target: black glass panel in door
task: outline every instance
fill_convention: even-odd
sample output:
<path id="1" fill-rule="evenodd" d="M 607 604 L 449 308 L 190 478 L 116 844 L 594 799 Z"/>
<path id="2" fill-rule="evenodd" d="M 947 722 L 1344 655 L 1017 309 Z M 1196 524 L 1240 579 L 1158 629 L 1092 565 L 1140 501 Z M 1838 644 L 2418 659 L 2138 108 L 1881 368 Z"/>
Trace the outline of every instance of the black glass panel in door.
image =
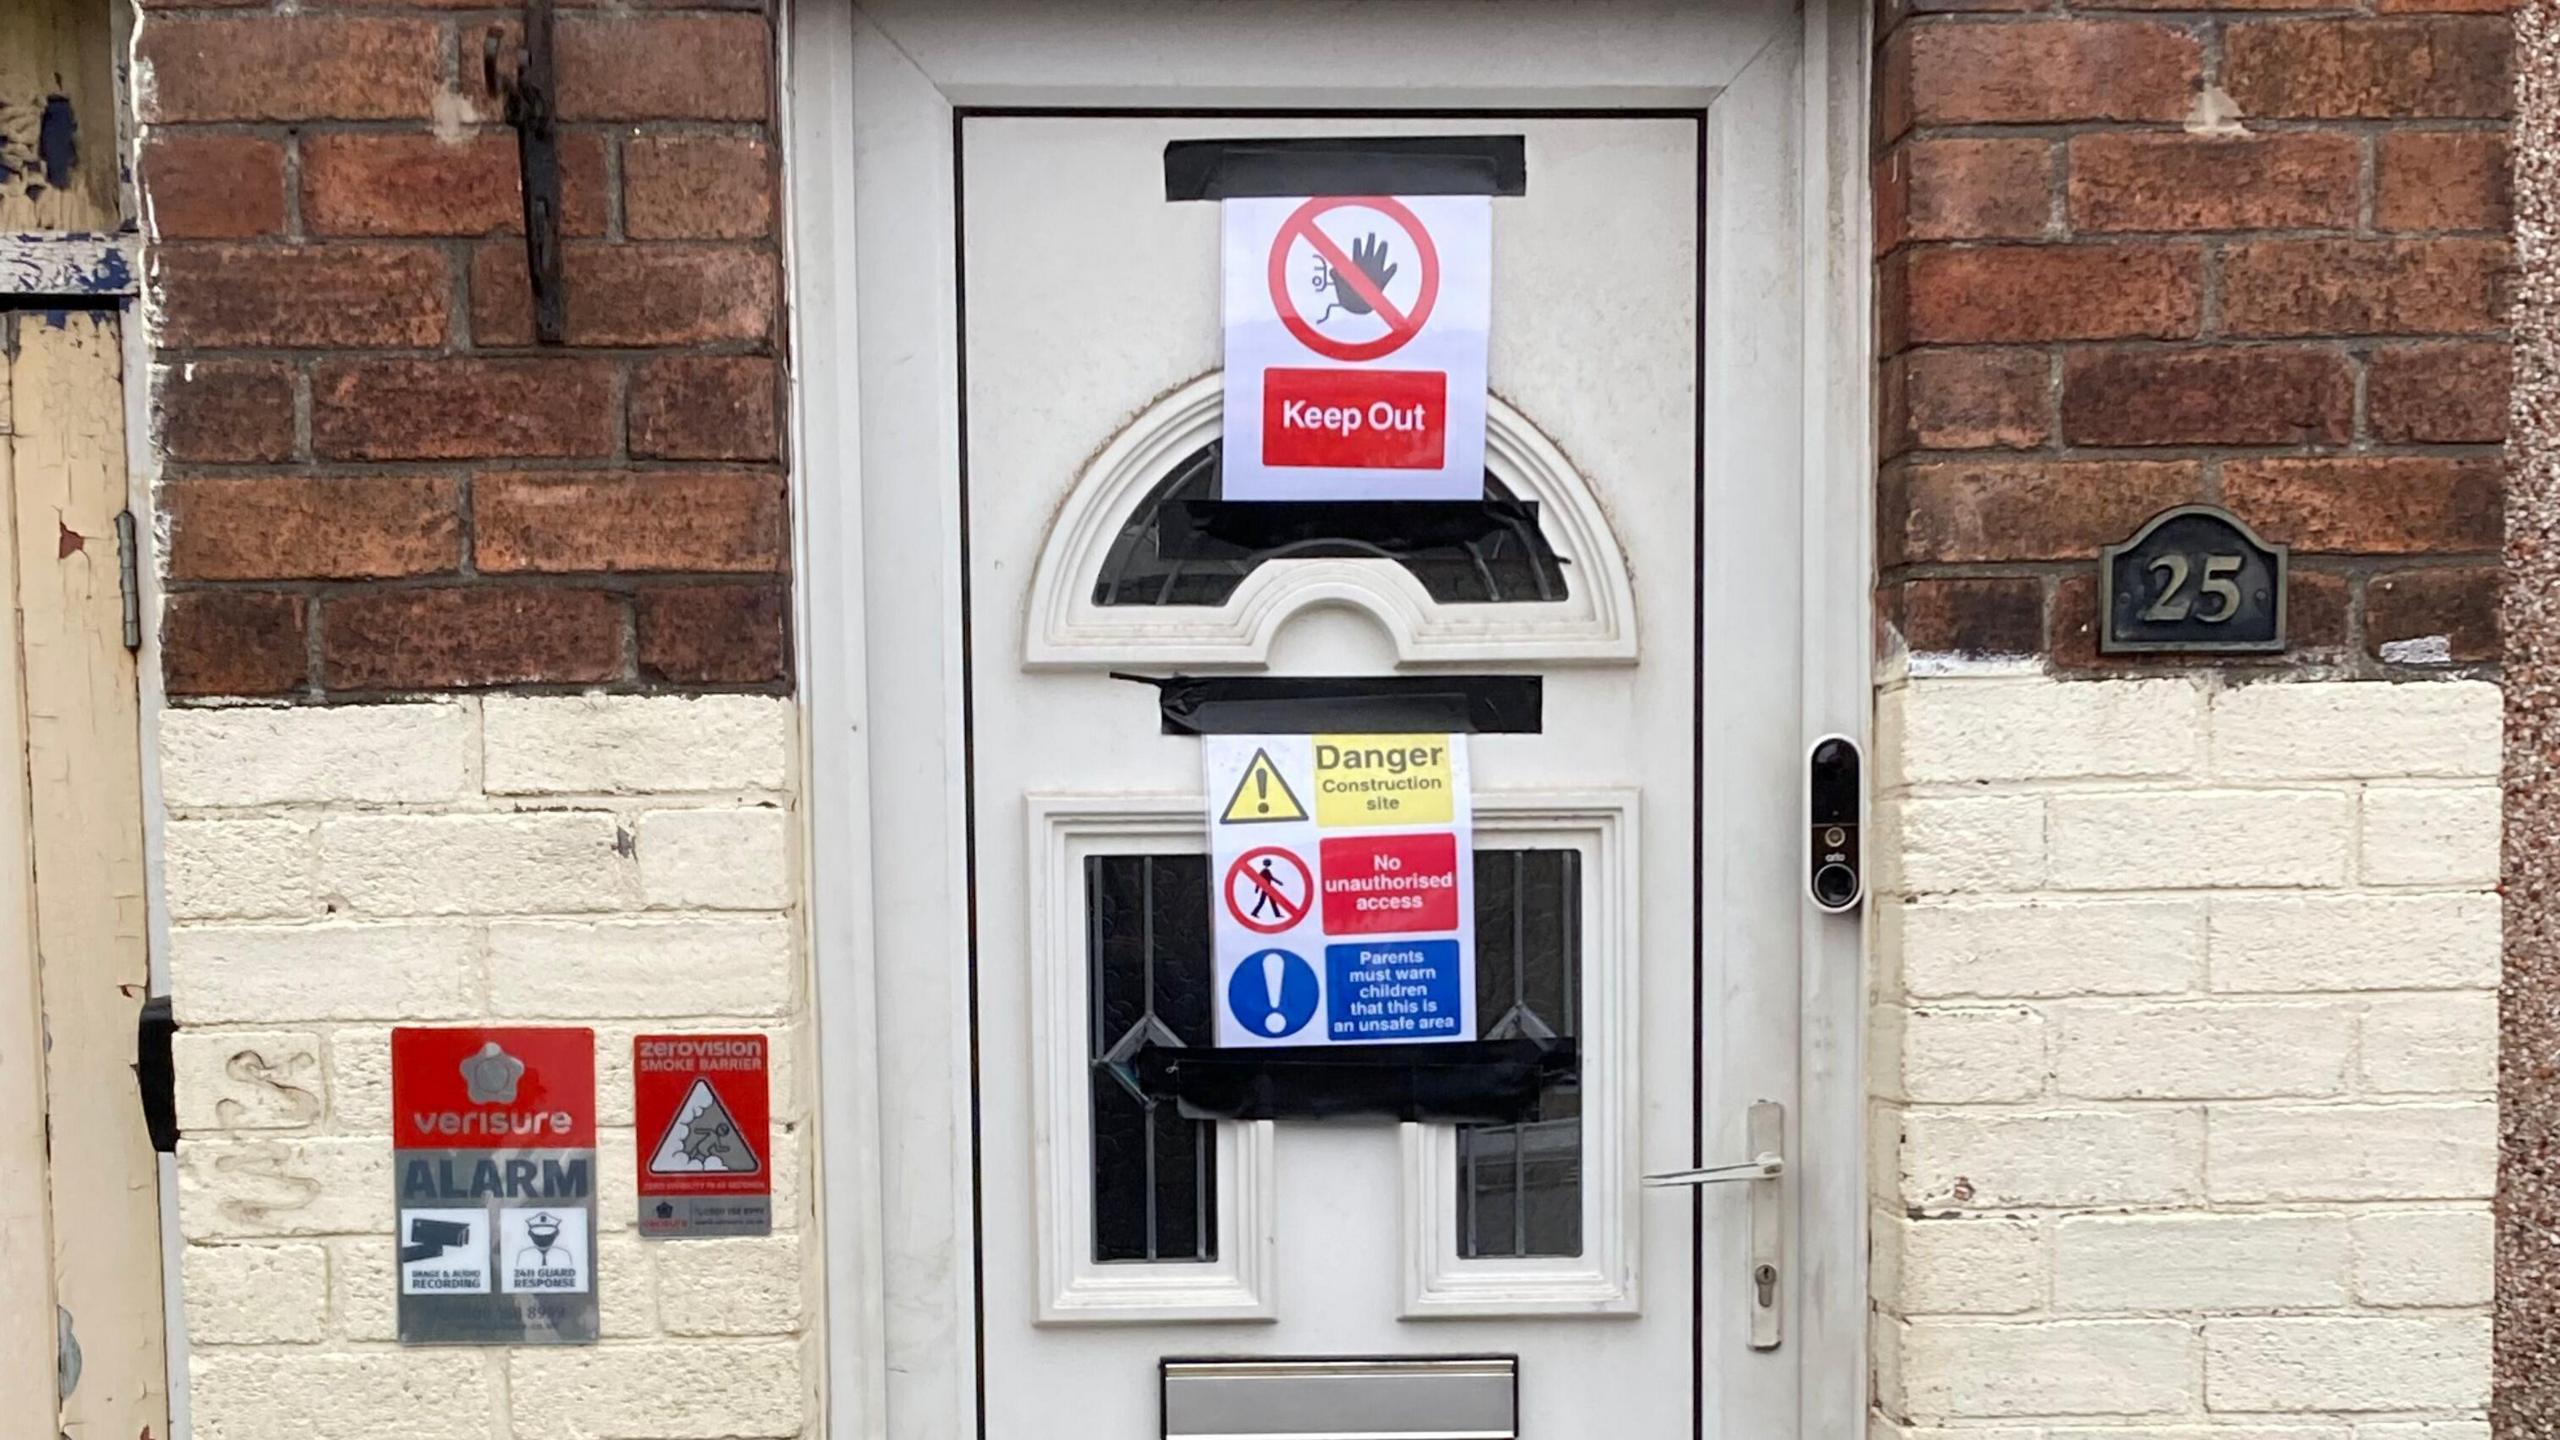
<path id="1" fill-rule="evenodd" d="M 1478 1037 L 1488 1039 L 1577 1037 L 1581 995 L 1581 856 L 1573 850 L 1479 850 L 1475 853 Z M 1541 1096 L 1537 1120 L 1513 1125 L 1460 1127 L 1458 1137 L 1457 1233 L 1460 1258 L 1569 1257 L 1582 1254 L 1581 1127 L 1578 1084 L 1569 1080 L 1549 1086 Z"/>
<path id="2" fill-rule="evenodd" d="M 1114 1066 L 1150 1041 L 1161 1046 L 1208 1046 L 1213 1038 L 1209 991 L 1210 923 L 1206 857 L 1195 855 L 1098 855 L 1085 866 L 1088 931 L 1095 1259 L 1102 1262 L 1204 1262 L 1217 1258 L 1215 1126 L 1182 1118 L 1173 1104 L 1149 1101 L 1121 1079 Z"/>
<path id="3" fill-rule="evenodd" d="M 1161 544 L 1170 507 L 1220 499 L 1220 442 L 1213 442 L 1190 455 L 1153 488 L 1124 521 L 1095 581 L 1093 601 L 1102 606 L 1213 606 L 1225 603 L 1247 576 L 1267 561 L 1292 558 L 1381 557 L 1394 559 L 1416 577 L 1434 601 L 1446 604 L 1550 602 L 1569 598 L 1565 564 L 1532 521 L 1516 516 L 1465 540 L 1453 539 L 1387 554 L 1374 543 L 1353 537 L 1306 537 L 1241 556 L 1208 558 L 1169 557 Z M 1487 501 L 1514 502 L 1517 497 L 1489 473 L 1483 490 Z"/>
<path id="4" fill-rule="evenodd" d="M 1172 1102 L 1151 1103 L 1122 1079 L 1116 1066 L 1150 1040 L 1163 1047 L 1213 1044 L 1208 860 L 1199 854 L 1094 856 L 1086 861 L 1096 1259 L 1105 1262 L 1196 1262 L 1216 1259 L 1214 1125 L 1182 1119 Z M 1562 849 L 1481 849 L 1475 852 L 1479 1039 L 1578 1037 L 1582 976 L 1581 856 Z M 1567 1080 L 1542 1093 L 1538 1120 L 1516 1125 L 1461 1127 L 1458 1137 L 1460 1257 L 1579 1256 L 1582 1250 L 1581 1133 L 1578 1086 Z"/>

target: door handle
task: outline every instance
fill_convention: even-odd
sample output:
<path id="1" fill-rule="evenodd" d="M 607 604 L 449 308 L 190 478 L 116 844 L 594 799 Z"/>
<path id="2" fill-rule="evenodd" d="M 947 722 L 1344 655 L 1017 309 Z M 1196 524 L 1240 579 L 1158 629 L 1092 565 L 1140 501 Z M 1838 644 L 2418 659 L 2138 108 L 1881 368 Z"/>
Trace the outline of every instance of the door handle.
<path id="1" fill-rule="evenodd" d="M 1750 1348 L 1774 1351 L 1782 1343 L 1783 1293 L 1780 1285 L 1784 1256 L 1784 1216 L 1780 1181 L 1786 1170 L 1784 1154 L 1785 1114 L 1782 1104 L 1763 1101 L 1749 1107 L 1746 1136 L 1754 1154 L 1749 1160 L 1643 1175 L 1642 1182 L 1646 1188 L 1686 1188 L 1742 1182 L 1751 1182 L 1749 1229 L 1750 1251 L 1744 1274 L 1749 1287 Z"/>
<path id="2" fill-rule="evenodd" d="M 1764 1152 L 1747 1161 L 1644 1175 L 1641 1182 L 1648 1188 L 1692 1187 L 1776 1178 L 1784 1173 L 1784 1158 L 1777 1154 Z"/>

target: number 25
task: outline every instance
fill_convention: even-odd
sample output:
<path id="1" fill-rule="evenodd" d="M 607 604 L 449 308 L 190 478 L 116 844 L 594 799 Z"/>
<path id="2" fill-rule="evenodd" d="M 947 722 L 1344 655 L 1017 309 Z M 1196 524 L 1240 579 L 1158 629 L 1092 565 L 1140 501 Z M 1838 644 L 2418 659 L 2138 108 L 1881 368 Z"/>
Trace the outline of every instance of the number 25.
<path id="1" fill-rule="evenodd" d="M 2147 569 L 2156 576 L 2166 572 L 2167 579 L 2154 603 L 2140 617 L 2147 622 L 2175 622 L 2193 618 L 2205 624 L 2218 624 L 2228 621 L 2240 609 L 2242 598 L 2238 585 L 2229 577 L 2241 571 L 2245 557 L 2235 554 L 2210 554 L 2203 556 L 2203 575 L 2195 588 L 2218 605 L 2209 612 L 2196 610 L 2192 597 L 2185 593 L 2191 570 L 2191 557 L 2172 553 L 2151 561 Z"/>

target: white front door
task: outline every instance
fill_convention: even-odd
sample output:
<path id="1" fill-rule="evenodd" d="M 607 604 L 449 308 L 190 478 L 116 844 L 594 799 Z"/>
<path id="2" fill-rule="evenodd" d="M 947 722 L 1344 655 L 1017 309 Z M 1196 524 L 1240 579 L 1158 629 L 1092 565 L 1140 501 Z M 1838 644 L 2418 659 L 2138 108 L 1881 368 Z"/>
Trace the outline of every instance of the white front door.
<path id="1" fill-rule="evenodd" d="M 1701 551 L 1696 473 L 1699 122 L 1692 118 L 1460 120 L 992 115 L 967 117 L 961 128 L 980 1061 L 989 1434 L 1034 1435 L 1064 1400 L 1101 1435 L 1149 1434 L 1162 1356 L 1518 1354 L 1523 1426 L 1554 1436 L 1605 1418 L 1631 1435 L 1675 1434 L 1693 1408 L 1692 1195 L 1638 1189 L 1639 1171 L 1691 1164 L 1700 1051 L 1697 577 L 1708 563 L 1750 565 L 1792 584 L 1790 558 L 1735 545 L 1713 562 Z M 1184 673 L 1201 668 L 1329 678 L 1454 670 L 1542 676 L 1541 729 L 1473 738 L 1480 1034 L 1575 1037 L 1582 1073 L 1535 1124 L 1483 1130 L 1354 1122 L 1200 1124 L 1143 1101 L 1101 1066 L 1139 1042 L 1210 1044 L 1209 882 L 1198 738 L 1160 733 L 1158 692 L 1109 672 Z M 1397 561 L 1304 542 L 1268 559 L 1167 559 L 1179 506 L 1216 496 L 1220 249 L 1217 205 L 1166 201 L 1163 153 L 1177 139 L 1456 131 L 1525 136 L 1528 193 L 1497 201 L 1488 496 L 1537 501 L 1539 521 Z M 1786 1099 L 1793 1077 L 1783 1045 L 1718 1056 L 1710 1089 L 1728 1103 Z M 1785 749 L 1795 716 L 1743 707 L 1720 719 L 1713 747 Z M 1717 824 L 1784 846 L 1792 815 L 1726 811 Z M 1784 888 L 1720 901 L 1785 917 L 1795 902 Z"/>
<path id="2" fill-rule="evenodd" d="M 1806 1082 L 1800 759 L 1817 720 L 1806 712 L 1805 392 L 1791 228 L 1793 70 L 1752 67 L 1797 25 L 1783 10 L 1701 19 L 1668 4 L 1523 4 L 1327 7 L 1321 44 L 1273 19 L 1308 7 L 1093 5 L 1082 33 L 1054 5 L 970 24 L 922 5 L 853 16 L 862 497 L 872 940 L 880 1127 L 882 1349 L 889 1432 L 903 1436 L 1152 1436 L 1181 1429 L 1165 1401 L 1168 1360 L 1326 1361 L 1245 1397 L 1221 1434 L 1425 1434 L 1394 1388 L 1494 1359 L 1515 1370 L 1519 1435 L 1792 1436 L 1816 1382 L 1856 1396 L 1856 1373 L 1809 1381 L 1787 1327 L 1810 1258 L 1855 1253 L 1837 1196 L 1810 1237 L 1802 1182 L 1648 1190 L 1643 1175 L 1745 1158 L 1754 1103 L 1800 1112 Z M 1521 1126 L 1190 1120 L 1121 1076 L 1134 1048 L 1211 1043 L 1209 886 L 1198 739 L 1165 728 L 1149 676 L 1538 676 L 1544 708 L 1535 728 L 1473 737 L 1479 1033 L 1572 1037 L 1580 1065 Z M 1392 557 L 1332 536 L 1207 554 L 1164 543 L 1218 489 L 1220 237 L 1217 205 L 1166 199 L 1165 146 L 1190 139 L 1426 134 L 1521 137 L 1526 193 L 1494 200 L 1491 396 L 1484 492 L 1534 519 Z M 1464 94 L 1524 62 L 1511 41 L 1539 40 L 1561 74 L 1721 75 L 1697 104 L 1421 104 L 1421 94 Z M 1222 73 L 1267 104 L 1048 104 L 1006 40 L 1090 85 L 1138 96 Z M 890 211 L 946 184 L 942 254 L 915 257 L 938 227 Z M 1350 1373 L 1386 1388 L 1330 1387 L 1324 1415 L 1251 1426 Z M 1514 1434 L 1473 1416 L 1447 1435 Z M 919 327 L 947 299 L 948 342 Z M 1705 103 L 1750 88 L 1754 109 Z"/>

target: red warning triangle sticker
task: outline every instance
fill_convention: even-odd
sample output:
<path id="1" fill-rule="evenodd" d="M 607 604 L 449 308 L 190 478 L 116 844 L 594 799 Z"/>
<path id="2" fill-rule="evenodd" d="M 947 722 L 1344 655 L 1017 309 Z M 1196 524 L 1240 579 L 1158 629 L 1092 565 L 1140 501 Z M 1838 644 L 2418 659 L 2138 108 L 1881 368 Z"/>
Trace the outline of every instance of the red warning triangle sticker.
<path id="1" fill-rule="evenodd" d="M 708 1078 L 696 1077 L 647 1163 L 648 1174 L 681 1175 L 714 1173 L 753 1174 L 761 1171 L 761 1163 Z"/>

